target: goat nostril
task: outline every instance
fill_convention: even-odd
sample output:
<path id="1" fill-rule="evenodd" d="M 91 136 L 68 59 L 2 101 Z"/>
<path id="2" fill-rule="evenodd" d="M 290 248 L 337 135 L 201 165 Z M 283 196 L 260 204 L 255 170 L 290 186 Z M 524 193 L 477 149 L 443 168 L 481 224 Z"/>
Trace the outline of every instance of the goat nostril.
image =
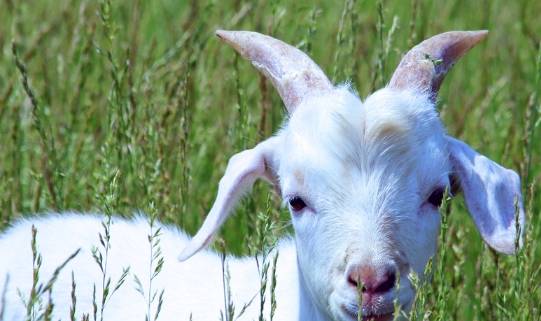
<path id="1" fill-rule="evenodd" d="M 357 279 L 355 279 L 352 275 L 348 276 L 348 283 L 359 290 L 358 287 L 359 287 L 359 283 Z M 363 285 L 360 290 L 363 293 L 367 291 L 366 287 Z"/>
<path id="2" fill-rule="evenodd" d="M 396 281 L 396 275 L 394 269 L 389 267 L 387 268 L 383 268 L 379 274 L 375 267 L 368 265 L 363 266 L 356 266 L 350 269 L 347 278 L 347 282 L 358 291 L 364 293 L 371 295 L 382 294 L 387 292 L 394 288 Z"/>
<path id="3" fill-rule="evenodd" d="M 347 279 L 348 283 L 358 291 L 369 294 L 382 294 L 387 292 L 394 288 L 396 280 L 396 275 L 393 269 L 389 269 L 382 275 L 378 277 L 374 269 L 365 268 L 355 268 L 348 274 Z"/>
<path id="4" fill-rule="evenodd" d="M 357 280 L 355 280 L 350 274 L 348 277 L 348 283 L 353 286 L 356 287 L 358 283 Z"/>
<path id="5" fill-rule="evenodd" d="M 390 272 L 386 275 L 386 279 L 381 283 L 374 289 L 374 293 L 383 293 L 387 292 L 392 289 L 395 285 L 396 279 L 396 275 L 394 272 Z"/>

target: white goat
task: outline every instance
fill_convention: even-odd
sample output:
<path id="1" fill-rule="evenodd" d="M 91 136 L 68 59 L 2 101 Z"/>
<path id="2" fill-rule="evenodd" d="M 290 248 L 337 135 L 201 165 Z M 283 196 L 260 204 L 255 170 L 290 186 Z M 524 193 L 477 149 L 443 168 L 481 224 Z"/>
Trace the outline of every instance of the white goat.
<path id="1" fill-rule="evenodd" d="M 246 58 L 275 85 L 288 111 L 289 119 L 276 135 L 232 157 L 220 185 L 215 203 L 199 232 L 191 239 L 172 227 L 163 227 L 161 242 L 165 264 L 153 287 L 166 289 L 161 318 L 165 320 L 217 320 L 224 304 L 220 256 L 212 252 L 199 250 L 209 244 L 243 192 L 258 178 L 265 178 L 275 185 L 289 206 L 295 236 L 279 242 L 277 268 L 277 310 L 274 320 L 357 320 L 359 312 L 363 319 L 389 320 L 392 316 L 394 299 L 407 311 L 414 298 L 414 290 L 407 277 L 410 271 L 422 275 L 426 263 L 435 253 L 440 221 L 438 209 L 445 191 L 453 180 L 463 192 L 468 209 L 485 242 L 499 252 L 514 254 L 516 241 L 515 212 L 522 227 L 524 220 L 519 178 L 516 173 L 502 167 L 476 152 L 464 143 L 446 135 L 435 109 L 435 102 L 440 83 L 455 61 L 486 36 L 487 31 L 449 32 L 435 36 L 416 46 L 403 57 L 388 86 L 372 94 L 362 102 L 347 86 L 335 87 L 313 61 L 301 51 L 278 40 L 258 33 L 241 31 L 218 31 L 216 35 Z M 37 245 L 43 256 L 41 280 L 47 280 L 59 264 L 78 248 L 83 249 L 61 272 L 51 294 L 55 304 L 54 319 L 68 319 L 72 270 L 76 282 L 77 320 L 84 313 L 91 313 L 93 286 L 97 287 L 97 302 L 101 299 L 101 273 L 90 252 L 97 243 L 103 216 L 61 214 L 19 221 L 3 235 L 0 241 L 0 291 L 5 288 L 4 319 L 23 320 L 25 310 L 17 293 L 29 294 L 32 282 L 31 224 L 38 228 Z M 130 221 L 113 219 L 108 273 L 115 280 L 128 265 L 132 273 L 141 277 L 149 274 L 148 224 L 140 218 Z M 260 280 L 254 258 L 229 258 L 232 300 L 238 309 L 258 295 Z M 144 317 L 147 307 L 129 280 L 108 302 L 104 311 L 104 320 L 135 320 Z M 239 320 L 256 320 L 260 306 L 253 302 Z M 357 305 L 359 281 L 362 285 L 362 307 Z M 179 262 L 175 253 L 183 247 Z"/>

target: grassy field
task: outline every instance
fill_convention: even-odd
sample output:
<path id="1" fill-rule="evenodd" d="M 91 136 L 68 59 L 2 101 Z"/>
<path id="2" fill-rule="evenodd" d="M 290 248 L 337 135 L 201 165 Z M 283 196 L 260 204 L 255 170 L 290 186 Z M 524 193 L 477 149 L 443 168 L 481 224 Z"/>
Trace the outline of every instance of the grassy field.
<path id="1" fill-rule="evenodd" d="M 275 90 L 247 63 L 213 37 L 216 28 L 254 30 L 273 35 L 308 52 L 336 83 L 350 81 L 362 97 L 385 85 L 404 51 L 426 37 L 446 30 L 490 29 L 489 37 L 455 66 L 442 88 L 438 105 L 449 133 L 464 140 L 489 157 L 521 173 L 528 223 L 524 248 L 517 257 L 498 256 L 483 244 L 459 197 L 452 201 L 442 234 L 433 283 L 424 286 L 410 319 L 415 320 L 541 320 L 541 189 L 541 116 L 541 1 L 532 0 L 510 1 L 378 1 L 356 0 L 316 2 L 272 0 L 255 2 L 178 0 L 154 1 L 28 1 L 0 0 L 0 228 L 28 213 L 65 210 L 106 212 L 128 216 L 138 210 L 157 215 L 162 221 L 177 224 L 193 234 L 212 205 L 218 182 L 231 155 L 264 139 L 280 126 L 286 112 Z M 252 194 L 243 201 L 236 214 L 220 232 L 228 250 L 237 254 L 255 253 L 269 241 L 260 234 L 272 228 L 273 236 L 290 233 L 287 211 L 265 183 L 257 183 Z"/>

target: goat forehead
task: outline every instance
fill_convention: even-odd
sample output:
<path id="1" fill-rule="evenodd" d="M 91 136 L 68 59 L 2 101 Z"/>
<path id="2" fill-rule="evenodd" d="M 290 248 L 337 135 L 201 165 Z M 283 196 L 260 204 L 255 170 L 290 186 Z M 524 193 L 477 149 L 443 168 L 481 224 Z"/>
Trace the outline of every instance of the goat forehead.
<path id="1" fill-rule="evenodd" d="M 368 97 L 364 104 L 355 96 L 345 88 L 339 88 L 335 93 L 306 102 L 293 115 L 284 133 L 285 139 L 284 154 L 288 154 L 289 162 L 299 162 L 302 167 L 311 164 L 321 168 L 336 168 L 336 162 L 344 167 L 356 166 L 362 168 L 385 165 L 385 161 L 414 161 L 416 153 L 427 142 L 441 140 L 444 132 L 433 106 L 426 98 L 404 93 L 399 94 L 387 89 L 381 90 Z"/>
<path id="2" fill-rule="evenodd" d="M 446 170 L 446 159 L 442 141 L 444 132 L 433 106 L 426 98 L 384 89 L 372 94 L 364 103 L 345 88 L 341 88 L 333 95 L 321 97 L 301 106 L 291 118 L 283 133 L 285 139 L 282 154 L 286 161 L 282 163 L 281 176 L 284 192 L 292 189 L 307 188 L 321 195 L 338 200 L 349 199 L 353 193 L 359 198 L 374 200 L 373 204 L 383 202 L 387 195 L 393 194 L 411 197 L 410 192 L 416 188 L 419 178 L 416 169 L 423 168 L 424 175 L 442 175 Z M 421 177 L 420 179 L 432 184 L 438 177 Z"/>
<path id="3" fill-rule="evenodd" d="M 415 143 L 427 141 L 433 138 L 437 138 L 442 136 L 444 131 L 436 111 L 433 103 L 429 100 L 428 96 L 416 94 L 406 91 L 396 91 L 385 88 L 374 93 L 367 98 L 364 105 L 366 123 L 364 125 L 367 133 L 371 133 L 370 137 L 375 138 L 372 143 L 377 144 L 378 138 L 385 136 L 390 131 L 394 131 L 402 134 L 402 136 L 411 140 Z"/>

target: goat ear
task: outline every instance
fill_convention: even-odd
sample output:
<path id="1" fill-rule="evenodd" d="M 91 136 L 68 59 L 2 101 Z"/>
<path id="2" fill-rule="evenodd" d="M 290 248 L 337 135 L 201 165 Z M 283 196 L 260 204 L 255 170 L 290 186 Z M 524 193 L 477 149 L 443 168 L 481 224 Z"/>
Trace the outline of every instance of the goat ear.
<path id="1" fill-rule="evenodd" d="M 226 171 L 219 183 L 217 196 L 213 205 L 202 226 L 196 234 L 188 243 L 179 256 L 180 261 L 186 260 L 210 243 L 219 228 L 224 222 L 232 211 L 234 206 L 244 192 L 251 188 L 257 178 L 266 178 L 272 182 L 276 182 L 272 166 L 277 137 L 272 137 L 258 144 L 255 148 L 243 151 L 231 157 L 228 163 Z"/>
<path id="2" fill-rule="evenodd" d="M 488 31 L 483 30 L 479 31 L 452 31 L 436 35 L 422 42 L 411 49 L 402 59 L 394 73 L 389 83 L 388 87 L 402 90 L 408 89 L 423 93 L 428 94 L 432 100 L 436 99 L 439 88 L 445 76 L 458 59 L 487 36 Z"/>
<path id="3" fill-rule="evenodd" d="M 503 167 L 486 157 L 478 153 L 464 142 L 448 137 L 448 149 L 450 153 L 450 160 L 453 167 L 455 178 L 463 192 L 466 205 L 484 241 L 496 251 L 507 254 L 514 254 L 517 248 L 521 246 L 525 222 L 520 183 L 520 179 L 516 172 Z M 517 229 L 520 234 L 517 237 Z M 515 226 L 518 221 L 519 226 Z"/>

